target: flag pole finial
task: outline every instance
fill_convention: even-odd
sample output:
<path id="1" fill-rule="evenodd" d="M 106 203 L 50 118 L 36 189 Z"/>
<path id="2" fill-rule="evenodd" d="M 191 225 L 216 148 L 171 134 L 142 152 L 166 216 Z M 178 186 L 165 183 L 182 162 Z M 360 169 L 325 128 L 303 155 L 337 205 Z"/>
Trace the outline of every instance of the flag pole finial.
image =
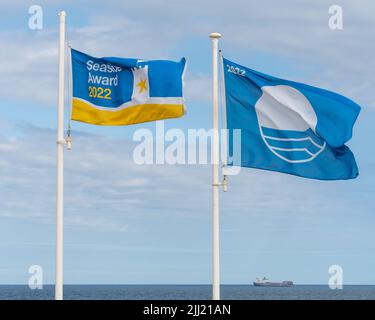
<path id="1" fill-rule="evenodd" d="M 212 33 L 208 36 L 213 39 L 218 39 L 222 37 L 223 36 L 219 33 L 215 32 Z"/>

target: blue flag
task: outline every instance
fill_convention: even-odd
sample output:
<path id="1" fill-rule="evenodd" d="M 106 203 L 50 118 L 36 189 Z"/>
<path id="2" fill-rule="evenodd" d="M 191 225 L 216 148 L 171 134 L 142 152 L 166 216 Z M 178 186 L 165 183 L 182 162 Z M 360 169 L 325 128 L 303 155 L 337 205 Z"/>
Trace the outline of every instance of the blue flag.
<path id="1" fill-rule="evenodd" d="M 308 178 L 326 180 L 335 180 L 357 178 L 358 170 L 353 154 L 345 144 L 352 136 L 352 129 L 360 111 L 360 106 L 343 96 L 329 91 L 304 84 L 281 79 L 252 70 L 223 58 L 226 101 L 227 125 L 229 132 L 229 154 L 234 159 L 228 159 L 228 165 L 256 168 L 282 172 Z M 233 154 L 233 129 L 241 129 L 241 150 L 240 155 Z"/>
<path id="2" fill-rule="evenodd" d="M 183 78 L 185 67 L 185 58 L 177 62 L 165 60 L 143 60 L 114 57 L 100 58 L 93 57 L 73 49 L 71 50 L 72 62 L 73 90 L 72 113 L 73 120 L 100 125 L 127 125 L 164 119 L 180 117 L 184 115 Z"/>

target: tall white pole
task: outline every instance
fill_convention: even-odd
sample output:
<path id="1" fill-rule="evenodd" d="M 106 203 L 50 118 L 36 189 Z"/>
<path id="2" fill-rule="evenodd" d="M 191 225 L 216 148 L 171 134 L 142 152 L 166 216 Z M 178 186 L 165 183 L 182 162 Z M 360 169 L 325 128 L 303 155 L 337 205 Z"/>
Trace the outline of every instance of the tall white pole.
<path id="1" fill-rule="evenodd" d="M 58 101 L 58 112 L 57 135 L 57 179 L 56 202 L 56 251 L 55 300 L 63 300 L 63 209 L 64 167 L 64 146 L 65 142 L 64 135 L 64 90 L 65 70 L 64 66 L 65 56 L 65 21 L 66 13 L 62 10 L 59 14 L 60 21 L 59 26 L 59 78 Z"/>
<path id="2" fill-rule="evenodd" d="M 219 209 L 219 137 L 218 126 L 219 122 L 218 93 L 218 39 L 221 38 L 221 34 L 217 33 L 211 33 L 210 36 L 212 44 L 212 62 L 213 80 L 212 84 L 213 102 L 213 130 L 212 153 L 212 228 L 212 300 L 220 300 L 220 232 Z"/>

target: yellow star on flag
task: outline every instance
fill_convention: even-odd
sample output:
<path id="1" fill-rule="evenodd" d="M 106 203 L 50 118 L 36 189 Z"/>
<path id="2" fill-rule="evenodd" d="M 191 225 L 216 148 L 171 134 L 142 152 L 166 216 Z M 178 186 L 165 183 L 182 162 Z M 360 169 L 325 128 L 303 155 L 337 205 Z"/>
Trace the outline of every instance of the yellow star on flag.
<path id="1" fill-rule="evenodd" d="M 139 94 L 140 94 L 145 90 L 146 92 L 147 88 L 146 79 L 142 80 L 140 80 L 140 81 L 137 85 L 139 88 Z"/>

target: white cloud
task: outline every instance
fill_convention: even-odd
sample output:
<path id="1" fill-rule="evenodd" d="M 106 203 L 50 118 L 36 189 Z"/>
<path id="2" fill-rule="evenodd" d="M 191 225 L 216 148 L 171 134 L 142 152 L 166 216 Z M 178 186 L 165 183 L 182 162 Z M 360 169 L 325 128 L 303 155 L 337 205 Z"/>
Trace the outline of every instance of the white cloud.
<path id="1" fill-rule="evenodd" d="M 211 87 L 212 79 L 209 75 L 201 73 L 197 73 L 190 76 L 186 79 L 185 98 L 189 102 L 210 102 L 212 93 Z"/>
<path id="2" fill-rule="evenodd" d="M 148 217 L 157 215 L 162 221 L 174 217 L 180 216 L 182 220 L 203 219 L 209 215 L 211 194 L 210 178 L 211 168 L 206 166 L 135 165 L 132 160 L 132 152 L 135 144 L 127 140 L 113 140 L 98 136 L 74 134 L 74 149 L 66 154 L 65 161 L 66 193 L 65 200 L 67 225 L 88 228 L 98 228 L 109 231 L 120 231 L 152 228 L 147 222 Z M 353 182 L 336 182 L 334 188 L 328 183 L 298 178 L 284 174 L 265 172 L 257 170 L 243 169 L 239 176 L 229 177 L 229 192 L 222 195 L 223 212 L 231 217 L 242 216 L 261 217 L 271 219 L 284 216 L 285 218 L 312 222 L 314 217 L 324 216 L 324 212 L 347 212 L 360 210 L 364 215 L 371 209 L 366 206 L 368 193 L 364 191 L 361 196 L 362 201 L 345 196 L 353 191 Z M 0 163 L 0 191 L 2 198 L 0 205 L 0 216 L 11 218 L 30 219 L 44 223 L 54 223 L 55 199 L 55 133 L 51 130 L 30 127 L 25 129 L 23 137 L 12 140 L 0 137 L 0 145 L 3 150 Z M 137 218 L 142 220 L 141 226 Z"/>
<path id="3" fill-rule="evenodd" d="M 98 56 L 112 55 L 148 58 L 179 58 L 174 55 L 183 44 L 199 41 L 203 38 L 209 41 L 207 34 L 214 30 L 222 32 L 224 36 L 222 43 L 225 51 L 233 55 L 249 57 L 242 62 L 251 64 L 253 53 L 272 55 L 285 58 L 286 62 L 308 71 L 299 81 L 307 81 L 314 85 L 322 86 L 345 93 L 363 104 L 371 106 L 375 106 L 375 96 L 370 93 L 372 76 L 371 71 L 375 69 L 375 63 L 371 56 L 375 49 L 375 45 L 372 39 L 374 3 L 369 0 L 356 2 L 344 1 L 335 1 L 344 8 L 344 29 L 340 31 L 333 31 L 328 28 L 328 5 L 326 1 L 315 1 L 308 4 L 299 1 L 289 0 L 281 2 L 268 0 L 261 3 L 249 1 L 215 1 L 215 6 L 210 2 L 193 1 L 185 2 L 159 1 L 154 2 L 138 1 L 133 3 L 118 1 L 109 2 L 100 12 L 89 9 L 82 13 L 89 22 L 86 27 L 76 27 L 68 24 L 68 38 L 72 45 L 76 48 Z M 28 100 L 32 97 L 33 102 L 48 105 L 54 105 L 56 100 L 57 68 L 57 43 L 58 35 L 56 30 L 46 29 L 40 32 L 15 30 L 4 30 L 0 32 L 0 40 L 7 49 L 0 52 L 0 66 L 2 73 L 0 80 L 0 96 L 10 101 Z M 208 99 L 207 88 L 209 76 L 193 65 L 189 63 L 188 76 L 187 99 L 204 102 Z M 42 3 L 44 8 L 54 8 L 56 3 Z M 13 5 L 14 10 L 20 10 L 20 5 Z M 92 8 L 101 2 L 92 1 Z M 73 2 L 67 2 L 68 10 Z"/>
<path id="4" fill-rule="evenodd" d="M 92 229 L 99 229 L 107 231 L 118 231 L 123 232 L 127 231 L 128 227 L 126 224 L 119 223 L 117 222 L 113 222 L 107 218 L 93 217 L 71 216 L 69 216 L 69 217 L 65 219 L 64 224 L 66 226 L 80 227 Z"/>
<path id="5" fill-rule="evenodd" d="M 69 26 L 69 40 L 74 47 L 98 56 L 111 55 L 172 58 L 172 52 L 177 52 L 179 44 L 192 43 L 204 37 L 209 47 L 207 34 L 214 30 L 221 31 L 224 36 L 222 44 L 227 51 L 248 56 L 256 52 L 285 57 L 286 61 L 308 68 L 312 84 L 338 90 L 374 106 L 375 96 L 370 91 L 374 61 L 370 56 L 374 49 L 371 31 L 373 22 L 370 7 L 375 5 L 369 1 L 362 1 L 360 6 L 344 1 L 344 30 L 335 32 L 328 29 L 328 4 L 324 1 L 317 1 L 308 5 L 290 0 L 282 2 L 266 1 L 256 4 L 243 1 L 215 1 L 216 7 L 212 11 L 212 3 L 186 4 L 161 0 L 145 6 L 143 1 L 135 3 L 113 2 L 103 12 L 87 11 L 90 23 L 84 27 Z M 209 207 L 205 200 L 195 204 L 182 195 L 190 193 L 191 187 L 199 194 L 209 194 L 209 169 L 194 167 L 138 167 L 131 162 L 131 143 L 125 141 L 122 149 L 117 148 L 118 141 L 96 137 L 82 135 L 75 138 L 73 151 L 67 154 L 67 175 L 68 213 L 79 216 L 94 212 L 102 213 L 108 209 L 115 218 L 127 219 L 121 213 L 137 209 L 146 215 L 151 207 L 162 212 L 183 212 L 189 215 L 200 210 L 202 204 Z M 53 221 L 54 157 L 54 133 L 47 131 L 32 130 L 32 137 L 0 141 L 0 151 L 6 155 L 0 162 L 3 174 L 1 184 L 8 198 L 0 206 L 0 211 L 2 215 L 40 216 L 49 221 Z M 57 30 L 46 30 L 40 32 L 8 30 L 0 31 L 0 40 L 7 49 L 0 52 L 0 97 L 8 101 L 29 101 L 31 96 L 33 102 L 54 106 L 56 99 L 57 59 Z M 241 213 L 248 203 L 254 203 L 253 211 L 257 214 L 268 212 L 278 205 L 266 191 L 269 185 L 279 184 L 283 181 L 292 186 L 297 185 L 293 213 L 314 199 L 314 184 L 310 183 L 300 189 L 300 182 L 275 174 L 262 173 L 263 183 L 248 191 L 250 197 L 244 198 L 242 192 L 235 193 L 229 209 Z M 187 102 L 206 102 L 210 100 L 210 76 L 190 63 L 186 91 Z M 26 193 L 34 188 L 35 182 L 40 180 L 38 193 L 30 200 L 36 203 L 26 208 L 19 199 L 19 193 Z M 279 212 L 290 212 L 290 204 L 282 202 Z M 184 175 L 184 187 L 179 186 L 178 178 Z M 77 218 L 70 221 L 80 224 L 87 218 Z M 283 199 L 288 198 L 287 190 L 280 190 Z M 168 195 L 169 201 L 162 205 L 157 204 Z M 258 173 L 251 171 L 250 175 L 256 180 Z M 234 181 L 242 182 L 247 179 L 234 177 Z M 39 148 L 35 149 L 35 139 L 38 139 Z M 119 224 L 128 225 L 126 220 Z M 242 187 L 248 188 L 245 182 Z"/>

